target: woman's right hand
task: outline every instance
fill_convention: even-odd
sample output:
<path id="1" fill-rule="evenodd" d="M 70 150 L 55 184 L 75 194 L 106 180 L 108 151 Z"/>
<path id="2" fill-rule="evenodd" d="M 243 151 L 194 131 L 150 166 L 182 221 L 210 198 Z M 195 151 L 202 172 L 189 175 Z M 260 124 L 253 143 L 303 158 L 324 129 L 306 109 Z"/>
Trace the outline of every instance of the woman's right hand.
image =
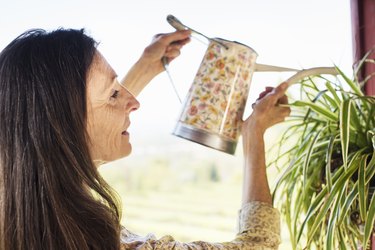
<path id="1" fill-rule="evenodd" d="M 164 71 L 163 58 L 165 58 L 167 63 L 169 63 L 180 55 L 180 51 L 184 45 L 190 41 L 190 36 L 191 32 L 187 30 L 177 31 L 170 33 L 155 35 L 153 40 L 150 45 L 145 48 L 140 58 L 128 72 L 126 76 L 121 80 L 121 84 L 125 87 L 136 97 L 143 89 L 155 76 Z"/>
<path id="2" fill-rule="evenodd" d="M 265 91 L 261 93 L 256 101 L 252 106 L 253 110 L 252 114 L 243 122 L 242 129 L 242 133 L 245 138 L 248 134 L 255 130 L 258 134 L 259 133 L 263 134 L 266 129 L 280 122 L 284 121 L 287 116 L 289 116 L 290 112 L 291 111 L 289 107 L 282 106 L 279 104 L 288 104 L 288 99 L 285 93 L 288 87 L 288 83 L 283 83 L 275 88 L 271 87 L 266 87 Z"/>
<path id="3" fill-rule="evenodd" d="M 180 51 L 184 45 L 186 45 L 190 40 L 191 31 L 187 30 L 182 30 L 169 33 L 158 34 L 154 36 L 153 40 L 150 45 L 146 47 L 139 61 L 145 61 L 148 67 L 149 73 L 153 74 L 152 78 L 161 72 L 165 70 L 162 62 L 162 60 L 165 56 L 166 62 L 169 63 L 173 60 L 180 55 Z"/>

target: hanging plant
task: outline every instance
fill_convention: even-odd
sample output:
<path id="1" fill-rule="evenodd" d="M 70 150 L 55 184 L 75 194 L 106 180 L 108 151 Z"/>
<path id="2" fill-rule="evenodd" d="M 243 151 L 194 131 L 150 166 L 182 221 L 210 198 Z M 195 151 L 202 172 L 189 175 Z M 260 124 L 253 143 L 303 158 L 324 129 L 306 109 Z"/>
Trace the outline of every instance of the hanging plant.
<path id="1" fill-rule="evenodd" d="M 276 165 L 281 173 L 273 193 L 275 204 L 279 206 L 289 230 L 293 249 L 312 249 L 315 245 L 316 249 L 357 249 L 358 245 L 367 246 L 374 227 L 375 215 L 375 105 L 375 97 L 365 96 L 361 89 L 362 84 L 357 79 L 351 80 L 338 68 L 339 76 L 331 81 L 321 76 L 305 79 L 296 85 L 300 87 L 299 96 L 296 101 L 291 101 L 292 115 L 288 121 L 289 125 L 277 144 L 279 152 L 275 160 L 269 164 Z M 360 65 L 365 62 L 373 63 L 375 62 L 364 58 Z"/>

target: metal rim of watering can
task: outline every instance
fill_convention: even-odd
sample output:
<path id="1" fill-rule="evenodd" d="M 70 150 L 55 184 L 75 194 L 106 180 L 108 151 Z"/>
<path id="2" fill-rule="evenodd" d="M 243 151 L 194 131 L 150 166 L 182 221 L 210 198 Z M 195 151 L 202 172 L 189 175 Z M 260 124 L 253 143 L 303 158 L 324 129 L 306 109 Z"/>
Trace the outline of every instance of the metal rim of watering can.
<path id="1" fill-rule="evenodd" d="M 191 141 L 211 148 L 233 155 L 235 154 L 236 147 L 237 145 L 237 141 L 226 139 L 219 135 L 211 133 L 207 131 L 200 129 L 178 122 L 172 134 L 177 136 Z"/>

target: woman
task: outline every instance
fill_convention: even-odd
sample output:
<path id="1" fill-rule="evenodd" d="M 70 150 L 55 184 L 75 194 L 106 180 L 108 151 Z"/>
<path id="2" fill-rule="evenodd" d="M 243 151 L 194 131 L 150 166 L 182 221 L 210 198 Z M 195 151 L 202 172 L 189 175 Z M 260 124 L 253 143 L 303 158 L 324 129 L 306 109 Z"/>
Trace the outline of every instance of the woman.
<path id="1" fill-rule="evenodd" d="M 130 125 L 129 114 L 138 108 L 139 104 L 135 97 L 156 75 L 163 71 L 162 58 L 170 62 L 179 55 L 181 49 L 189 40 L 190 31 L 181 31 L 157 36 L 121 82 L 117 81 L 116 74 L 96 48 L 96 42 L 81 30 L 65 30 L 61 29 L 49 33 L 42 30 L 35 30 L 24 33 L 9 44 L 0 54 L 0 249 L 163 249 L 276 249 L 279 243 L 279 223 L 278 212 L 272 207 L 271 197 L 266 177 L 263 135 L 267 128 L 283 120 L 291 111 L 287 108 L 278 106 L 278 103 L 287 103 L 285 92 L 287 85 L 283 84 L 274 89 L 270 88 L 263 92 L 255 104 L 253 114 L 243 122 L 242 132 L 245 158 L 243 204 L 240 214 L 240 226 L 238 235 L 233 242 L 212 244 L 203 242 L 179 243 L 169 236 L 157 240 L 152 237 L 142 238 L 128 231 L 120 225 L 120 210 L 116 196 L 98 173 L 97 168 L 101 162 L 107 162 L 129 155 L 132 150 L 127 130 Z"/>

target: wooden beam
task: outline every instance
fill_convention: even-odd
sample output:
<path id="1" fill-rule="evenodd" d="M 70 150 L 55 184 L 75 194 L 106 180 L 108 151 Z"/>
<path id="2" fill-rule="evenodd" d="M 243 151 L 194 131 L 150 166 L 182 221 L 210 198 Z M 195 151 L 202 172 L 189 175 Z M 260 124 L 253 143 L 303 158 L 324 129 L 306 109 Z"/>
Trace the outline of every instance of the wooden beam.
<path id="1" fill-rule="evenodd" d="M 351 9 L 352 27 L 353 49 L 354 65 L 360 61 L 369 50 L 374 49 L 369 58 L 375 60 L 375 0 L 351 0 Z M 366 63 L 364 67 L 361 70 L 358 76 L 360 80 L 364 79 L 368 76 L 375 73 L 375 64 L 371 63 Z M 375 74 L 367 83 L 365 87 L 365 94 L 375 96 Z"/>

